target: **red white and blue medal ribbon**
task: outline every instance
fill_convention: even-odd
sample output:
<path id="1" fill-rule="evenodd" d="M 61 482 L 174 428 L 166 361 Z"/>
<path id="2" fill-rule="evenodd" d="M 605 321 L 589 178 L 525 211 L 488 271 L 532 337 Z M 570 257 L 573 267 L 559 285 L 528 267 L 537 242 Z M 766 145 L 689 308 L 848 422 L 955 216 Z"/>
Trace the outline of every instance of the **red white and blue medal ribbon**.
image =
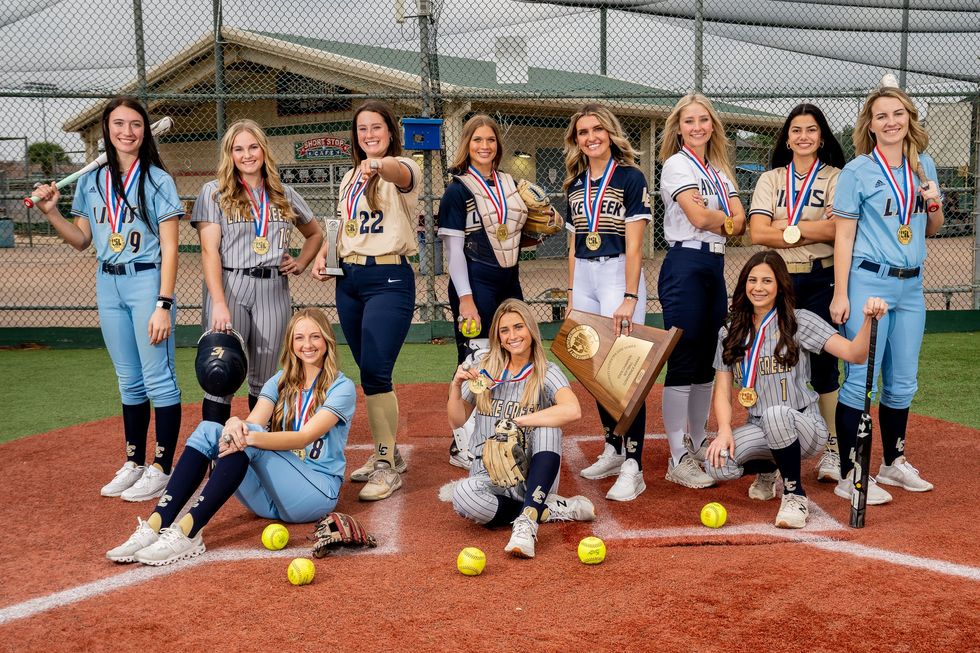
<path id="1" fill-rule="evenodd" d="M 777 314 L 774 306 L 765 316 L 762 321 L 757 332 L 751 347 L 746 350 L 746 355 L 742 362 L 742 384 L 743 388 L 754 388 L 756 378 L 758 370 L 758 363 L 760 356 L 765 333 L 768 325 L 776 319 Z"/>
<path id="2" fill-rule="evenodd" d="M 795 190 L 796 171 L 792 160 L 788 165 L 786 171 L 786 205 L 788 226 L 796 226 L 800 221 L 813 185 L 822 166 L 820 159 L 815 159 L 808 172 L 798 194 Z"/>
<path id="3" fill-rule="evenodd" d="M 479 373 L 487 378 L 491 384 L 489 387 L 504 383 L 515 383 L 523 381 L 529 377 L 533 370 L 533 363 L 529 362 L 516 374 L 510 378 L 508 378 L 509 372 L 505 369 L 501 379 L 494 379 L 486 369 L 481 369 Z"/>
<path id="4" fill-rule="evenodd" d="M 110 227 L 112 233 L 119 233 L 122 225 L 122 216 L 125 204 L 125 197 L 129 195 L 139 176 L 140 164 L 137 158 L 132 164 L 123 181 L 123 187 L 124 197 L 116 198 L 115 193 L 115 189 L 111 182 L 111 174 L 108 165 L 106 169 L 105 181 L 106 187 L 106 204 L 108 216 L 107 217 Z"/>
<path id="5" fill-rule="evenodd" d="M 879 166 L 886 181 L 892 191 L 897 203 L 899 216 L 902 225 L 909 226 L 915 203 L 915 193 L 913 173 L 908 161 L 903 154 L 901 173 L 904 184 L 904 192 L 891 170 L 886 159 L 876 145 L 871 154 Z"/>
<path id="6" fill-rule="evenodd" d="M 246 191 L 250 203 L 254 221 L 256 238 L 264 238 L 268 232 L 269 214 L 269 204 L 268 195 L 264 186 L 262 187 L 261 196 L 258 201 L 247 184 L 242 180 L 242 184 Z"/>
<path id="7" fill-rule="evenodd" d="M 508 207 L 506 200 L 497 171 L 493 169 L 492 174 L 495 186 L 491 188 L 480 172 L 474 166 L 470 165 L 468 171 L 471 176 L 473 176 L 484 192 L 493 206 L 497 215 L 497 221 L 500 226 L 506 224 Z"/>
<path id="8" fill-rule="evenodd" d="M 319 378 L 319 372 L 308 390 L 301 390 L 297 393 L 293 418 L 292 431 L 299 431 L 306 422 L 310 419 L 313 407 L 314 392 Z"/>
<path id="9" fill-rule="evenodd" d="M 717 171 L 707 162 L 702 163 L 693 150 L 684 144 L 682 151 L 692 162 L 701 174 L 715 187 L 721 208 L 725 215 L 731 217 L 732 213 L 730 202 L 726 188 Z"/>
<path id="10" fill-rule="evenodd" d="M 591 176 L 590 171 L 586 170 L 583 209 L 587 223 L 589 232 L 597 232 L 599 225 L 599 219 L 601 208 L 603 198 L 611 182 L 612 177 L 617 166 L 615 158 L 611 157 L 599 181 L 594 200 L 592 198 L 592 191 Z"/>
<path id="11" fill-rule="evenodd" d="M 358 172 L 349 188 L 345 198 L 345 204 L 347 211 L 347 218 L 352 221 L 355 217 L 356 208 L 361 197 L 365 192 L 367 184 L 367 180 L 363 180 L 362 174 Z"/>

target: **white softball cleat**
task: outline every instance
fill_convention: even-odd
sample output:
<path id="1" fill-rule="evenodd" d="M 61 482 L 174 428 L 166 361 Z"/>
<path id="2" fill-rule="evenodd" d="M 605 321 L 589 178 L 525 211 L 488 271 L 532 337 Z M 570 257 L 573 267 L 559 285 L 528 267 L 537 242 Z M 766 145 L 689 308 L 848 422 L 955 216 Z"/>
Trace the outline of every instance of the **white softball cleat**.
<path id="1" fill-rule="evenodd" d="M 713 486 L 715 483 L 714 479 L 707 475 L 691 454 L 685 454 L 677 465 L 674 465 L 672 456 L 668 460 L 668 469 L 665 475 L 665 479 L 672 482 L 689 488 L 700 489 Z"/>
<path id="2" fill-rule="evenodd" d="M 548 495 L 546 502 L 548 513 L 547 522 L 566 521 L 593 521 L 596 517 L 594 505 L 588 498 L 580 495 L 567 498 L 556 494 Z"/>
<path id="3" fill-rule="evenodd" d="M 836 482 L 840 480 L 840 462 L 839 453 L 834 451 L 825 450 L 819 462 L 816 479 L 820 482 Z"/>
<path id="4" fill-rule="evenodd" d="M 535 554 L 535 541 L 537 536 L 538 524 L 536 523 L 526 515 L 522 514 L 513 523 L 512 535 L 504 550 L 509 553 L 517 557 L 526 558 L 533 558 Z"/>
<path id="5" fill-rule="evenodd" d="M 868 492 L 866 501 L 866 505 L 881 505 L 892 501 L 892 495 L 887 491 L 880 487 L 873 477 L 869 476 Z M 835 495 L 850 500 L 854 489 L 854 484 L 850 478 L 845 478 L 840 480 L 834 490 Z"/>
<path id="6" fill-rule="evenodd" d="M 129 488 L 122 492 L 120 496 L 123 500 L 133 502 L 139 502 L 155 498 L 162 495 L 170 479 L 170 474 L 165 474 L 155 465 L 149 465 L 145 469 L 140 479 Z"/>
<path id="7" fill-rule="evenodd" d="M 627 459 L 621 466 L 618 478 L 606 495 L 607 499 L 621 502 L 630 501 L 636 498 L 645 491 L 646 487 L 642 472 L 639 468 L 635 459 Z"/>
<path id="8" fill-rule="evenodd" d="M 910 464 L 904 456 L 900 456 L 890 465 L 881 464 L 876 478 L 879 483 L 891 486 L 899 487 L 912 492 L 925 492 L 934 489 L 933 484 L 921 478 L 918 470 Z"/>
<path id="9" fill-rule="evenodd" d="M 107 484 L 101 488 L 101 495 L 107 497 L 117 497 L 140 480 L 144 472 L 144 468 L 131 461 L 127 461 L 115 474 L 114 478 Z"/>
<path id="10" fill-rule="evenodd" d="M 186 559 L 192 558 L 204 553 L 206 549 L 200 531 L 192 538 L 188 538 L 183 532 L 179 525 L 175 524 L 162 530 L 158 539 L 153 543 L 135 553 L 134 557 L 138 562 L 152 566 L 165 566 Z"/>
<path id="11" fill-rule="evenodd" d="M 138 525 L 136 531 L 121 545 L 110 550 L 106 553 L 106 557 L 110 560 L 119 563 L 131 563 L 136 561 L 135 554 L 139 551 L 147 547 L 156 542 L 159 537 L 158 533 L 151 528 L 146 522 L 138 518 Z"/>
<path id="12" fill-rule="evenodd" d="M 767 501 L 775 498 L 776 494 L 776 484 L 779 477 L 779 472 L 775 471 L 770 473 L 762 473 L 758 474 L 748 490 L 748 497 L 755 500 Z"/>
<path id="13" fill-rule="evenodd" d="M 805 527 L 809 512 L 808 507 L 808 497 L 791 493 L 789 494 L 784 494 L 781 501 L 781 505 L 775 520 L 776 527 L 781 528 L 796 529 Z"/>
<path id="14" fill-rule="evenodd" d="M 615 449 L 612 445 L 605 443 L 603 452 L 599 456 L 595 463 L 580 471 L 580 475 L 585 478 L 592 480 L 596 480 L 619 474 L 621 467 L 625 460 L 625 454 L 617 454 Z"/>

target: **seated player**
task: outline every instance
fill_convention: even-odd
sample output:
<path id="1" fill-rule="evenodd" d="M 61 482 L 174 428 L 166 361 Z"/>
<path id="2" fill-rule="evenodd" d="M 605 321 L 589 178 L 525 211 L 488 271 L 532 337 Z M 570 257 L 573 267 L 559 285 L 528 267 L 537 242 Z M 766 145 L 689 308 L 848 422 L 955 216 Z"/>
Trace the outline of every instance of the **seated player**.
<path id="1" fill-rule="evenodd" d="M 853 341 L 840 336 L 834 328 L 809 310 L 795 309 L 793 286 L 783 259 L 772 249 L 754 254 L 740 271 L 727 323 L 720 329 L 714 364 L 716 370 L 714 408 L 718 423 L 718 436 L 707 449 L 706 472 L 715 480 L 733 480 L 747 473 L 759 474 L 748 490 L 749 498 L 767 500 L 775 498 L 777 473 L 783 477 L 783 497 L 774 525 L 781 528 L 803 528 L 808 516 L 808 500 L 801 481 L 801 458 L 820 454 L 830 433 L 818 409 L 818 394 L 806 385 L 810 376 L 810 355 L 825 351 L 850 363 L 860 364 L 868 358 L 871 318 L 880 318 L 888 308 L 882 298 L 870 297 L 864 307 L 865 321 Z M 732 430 L 732 381 L 739 383 L 738 400 L 749 412 L 748 422 Z M 870 484 L 868 504 L 875 504 L 878 487 Z"/>
<path id="2" fill-rule="evenodd" d="M 280 362 L 282 369 L 265 383 L 258 401 L 244 422 L 233 415 L 225 425 L 204 420 L 189 438 L 160 501 L 146 521 L 139 519 L 136 531 L 125 543 L 107 552 L 107 557 L 117 563 L 140 562 L 157 567 L 202 554 L 205 550 L 201 530 L 232 495 L 259 517 L 294 523 L 312 522 L 335 508 L 345 471 L 344 449 L 355 407 L 355 386 L 338 368 L 335 337 L 326 316 L 319 309 L 306 309 L 294 314 L 287 326 Z M 178 522 L 176 518 L 194 494 L 213 460 L 218 462 L 198 499 Z M 281 429 L 272 433 L 266 429 L 270 422 Z"/>
<path id="3" fill-rule="evenodd" d="M 457 514 L 489 527 L 513 524 L 512 536 L 504 550 L 518 557 L 533 558 L 539 522 L 564 520 L 591 521 L 595 516 L 594 507 L 587 498 L 578 496 L 567 499 L 556 495 L 561 457 L 561 427 L 580 418 L 581 414 L 579 403 L 559 367 L 547 361 L 538 328 L 528 305 L 518 299 L 506 299 L 495 312 L 489 331 L 489 348 L 474 367 L 459 365 L 451 384 L 447 410 L 452 428 L 458 428 L 476 411 L 475 429 L 470 444 L 476 456 L 468 477 L 454 484 L 452 502 Z M 529 465 L 523 472 L 524 480 L 511 487 L 488 471 L 484 458 L 486 442 L 495 430 L 519 429 L 526 438 L 526 455 Z"/>

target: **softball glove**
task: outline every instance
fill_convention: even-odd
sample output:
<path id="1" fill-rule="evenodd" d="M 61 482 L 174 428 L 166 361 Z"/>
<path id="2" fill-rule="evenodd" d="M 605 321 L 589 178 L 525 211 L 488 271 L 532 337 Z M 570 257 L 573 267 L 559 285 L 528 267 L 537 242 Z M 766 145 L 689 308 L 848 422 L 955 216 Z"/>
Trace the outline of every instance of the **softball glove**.
<path id="1" fill-rule="evenodd" d="M 527 474 L 529 462 L 526 452 L 526 437 L 524 432 L 512 419 L 501 419 L 496 422 L 494 434 L 488 438 L 484 444 L 482 457 L 483 463 L 490 477 L 492 483 L 498 487 L 509 488 L 525 481 Z"/>
<path id="2" fill-rule="evenodd" d="M 314 542 L 312 552 L 314 557 L 323 558 L 333 551 L 346 546 L 351 547 L 377 547 L 377 542 L 374 536 L 368 534 L 355 518 L 343 513 L 331 512 L 317 522 L 313 538 Z"/>

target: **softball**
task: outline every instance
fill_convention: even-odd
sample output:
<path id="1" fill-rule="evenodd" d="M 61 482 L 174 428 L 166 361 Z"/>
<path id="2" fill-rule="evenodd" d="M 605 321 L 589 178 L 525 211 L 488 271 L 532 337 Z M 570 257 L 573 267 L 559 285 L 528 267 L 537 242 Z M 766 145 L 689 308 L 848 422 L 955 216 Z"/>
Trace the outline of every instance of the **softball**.
<path id="1" fill-rule="evenodd" d="M 594 536 L 590 536 L 581 540 L 578 546 L 578 556 L 581 562 L 588 565 L 600 564 L 604 561 L 606 554 L 606 547 L 604 543 L 600 538 Z"/>
<path id="2" fill-rule="evenodd" d="M 469 319 L 467 320 L 463 320 L 460 326 L 460 332 L 467 338 L 474 338 L 480 334 L 481 330 L 481 326 L 479 321 L 475 319 Z"/>
<path id="3" fill-rule="evenodd" d="M 275 523 L 267 526 L 262 533 L 261 540 L 264 546 L 268 549 L 274 551 L 283 549 L 287 544 L 289 540 L 289 533 L 286 527 L 281 524 Z"/>
<path id="4" fill-rule="evenodd" d="M 459 554 L 456 562 L 457 568 L 462 575 L 473 576 L 479 575 L 484 571 L 486 564 L 486 556 L 479 548 L 473 547 L 465 547 Z"/>
<path id="5" fill-rule="evenodd" d="M 310 584 L 313 580 L 315 575 L 315 567 L 313 561 L 307 558 L 295 558 L 290 563 L 287 570 L 287 576 L 290 583 L 297 586 Z"/>
<path id="6" fill-rule="evenodd" d="M 727 511 L 723 505 L 717 502 L 712 502 L 705 505 L 702 509 L 700 515 L 701 521 L 706 527 L 713 528 L 720 528 L 726 523 L 727 517 Z"/>

